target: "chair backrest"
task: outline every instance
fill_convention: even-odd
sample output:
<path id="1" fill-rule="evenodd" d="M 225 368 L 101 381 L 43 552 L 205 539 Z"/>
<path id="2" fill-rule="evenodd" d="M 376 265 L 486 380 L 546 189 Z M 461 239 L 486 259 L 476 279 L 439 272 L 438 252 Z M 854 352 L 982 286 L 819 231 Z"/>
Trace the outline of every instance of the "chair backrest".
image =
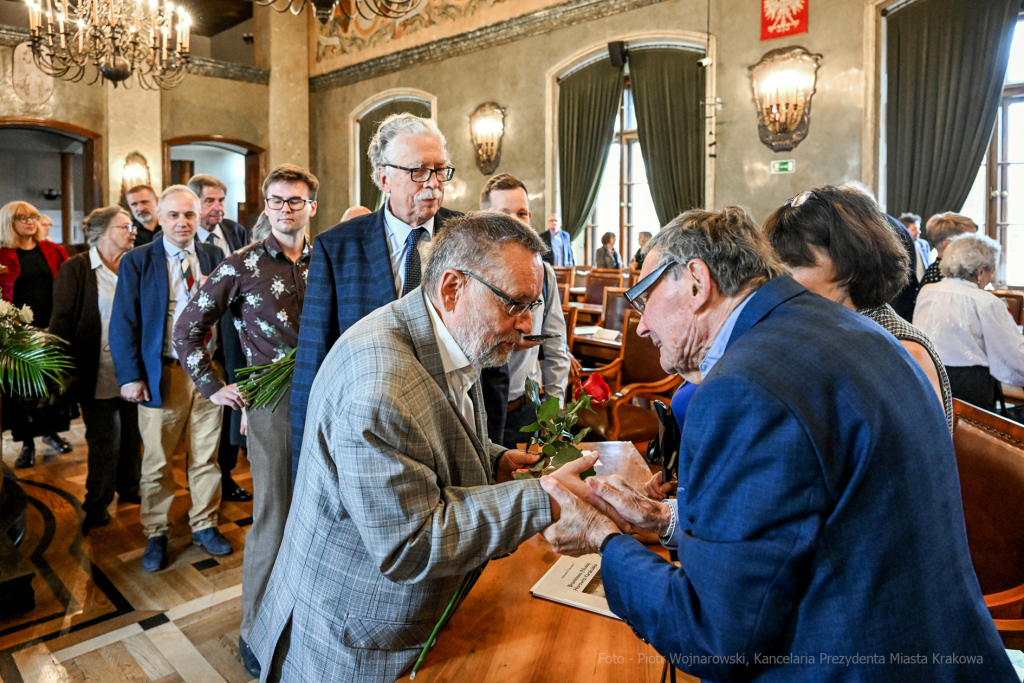
<path id="1" fill-rule="evenodd" d="M 623 285 L 626 287 L 631 287 L 635 285 L 639 280 L 641 271 L 639 270 L 632 269 L 628 271 L 628 284 Z"/>
<path id="2" fill-rule="evenodd" d="M 572 352 L 574 340 L 574 331 L 577 325 L 579 309 L 571 307 L 565 315 L 566 331 L 566 336 L 565 340 L 569 350 Z"/>
<path id="3" fill-rule="evenodd" d="M 613 330 L 620 330 L 623 326 L 625 313 L 629 306 L 628 301 L 623 297 L 628 288 L 620 287 L 606 287 L 604 290 L 602 308 L 603 312 L 602 317 L 602 327 Z"/>
<path id="4" fill-rule="evenodd" d="M 572 287 L 586 287 L 588 283 L 590 268 L 582 269 L 576 268 L 573 273 L 573 282 Z"/>
<path id="5" fill-rule="evenodd" d="M 625 316 L 623 325 L 620 384 L 623 386 L 636 383 L 651 383 L 660 381 L 669 375 L 661 367 L 660 360 L 660 352 L 649 337 L 640 337 L 637 333 L 637 328 L 640 321 L 640 315 L 632 310 L 627 310 Z"/>
<path id="6" fill-rule="evenodd" d="M 1024 314 L 1024 292 L 1009 290 L 993 290 L 992 293 L 1003 300 L 1006 304 L 1011 315 L 1018 325 L 1022 325 L 1022 314 Z"/>
<path id="7" fill-rule="evenodd" d="M 1024 490 L 1024 426 L 960 401 L 954 400 L 955 425 L 953 437 L 957 459 L 965 521 L 972 562 L 983 593 L 988 594 L 1001 592 L 1024 584 Z"/>
<path id="8" fill-rule="evenodd" d="M 620 271 L 602 272 L 595 269 L 590 272 L 587 280 L 585 302 L 592 304 L 603 304 L 604 300 L 604 289 L 607 287 L 621 287 L 622 280 Z"/>
<path id="9" fill-rule="evenodd" d="M 569 298 L 569 291 L 570 285 L 567 283 L 563 283 L 559 282 L 557 285 L 559 293 L 559 300 L 563 306 L 567 305 Z"/>
<path id="10" fill-rule="evenodd" d="M 570 266 L 565 266 L 559 267 L 555 266 L 553 269 L 556 275 L 556 281 L 560 284 L 565 284 L 569 287 L 575 286 L 573 283 L 574 267 Z"/>

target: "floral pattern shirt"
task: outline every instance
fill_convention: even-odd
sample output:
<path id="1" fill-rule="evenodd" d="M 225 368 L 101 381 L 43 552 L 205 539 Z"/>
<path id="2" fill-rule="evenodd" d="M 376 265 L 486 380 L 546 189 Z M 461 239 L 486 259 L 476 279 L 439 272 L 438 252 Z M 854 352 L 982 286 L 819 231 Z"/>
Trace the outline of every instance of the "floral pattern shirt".
<path id="1" fill-rule="evenodd" d="M 174 329 L 174 346 L 183 367 L 204 397 L 209 398 L 226 384 L 212 364 L 204 339 L 208 331 L 230 310 L 249 366 L 270 364 L 282 358 L 297 345 L 299 326 L 312 250 L 307 240 L 299 259 L 292 264 L 272 233 L 263 241 L 252 245 L 226 258 L 210 275 L 201 288 L 184 309 Z"/>

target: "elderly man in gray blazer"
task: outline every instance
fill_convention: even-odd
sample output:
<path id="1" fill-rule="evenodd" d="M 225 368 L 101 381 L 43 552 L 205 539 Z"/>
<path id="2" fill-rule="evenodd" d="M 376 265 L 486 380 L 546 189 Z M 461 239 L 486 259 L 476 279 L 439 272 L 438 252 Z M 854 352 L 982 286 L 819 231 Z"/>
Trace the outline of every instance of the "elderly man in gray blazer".
<path id="1" fill-rule="evenodd" d="M 434 240 L 419 290 L 365 317 L 342 336 L 329 353 L 313 382 L 295 492 L 282 546 L 250 642 L 262 665 L 264 681 L 394 681 L 415 659 L 463 577 L 490 558 L 505 554 L 558 519 L 559 510 L 536 480 L 512 480 L 512 472 L 535 461 L 536 456 L 499 447 L 488 436 L 479 379 L 480 369 L 504 364 L 524 334 L 531 333 L 531 309 L 541 304 L 543 243 L 529 226 L 504 214 L 481 212 L 450 220 Z M 555 476 L 573 491 L 592 499 L 578 475 L 597 459 L 590 455 L 560 469 Z"/>

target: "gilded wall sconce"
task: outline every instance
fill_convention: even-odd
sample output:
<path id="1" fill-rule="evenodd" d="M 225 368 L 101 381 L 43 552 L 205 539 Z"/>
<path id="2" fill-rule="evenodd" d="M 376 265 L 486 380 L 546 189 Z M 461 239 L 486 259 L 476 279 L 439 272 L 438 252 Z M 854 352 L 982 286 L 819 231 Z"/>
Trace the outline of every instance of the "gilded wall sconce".
<path id="1" fill-rule="evenodd" d="M 816 73 L 822 55 L 811 53 L 802 47 L 788 47 L 773 50 L 765 54 L 757 64 L 748 67 L 752 83 L 754 101 L 757 109 L 759 138 L 762 142 L 776 152 L 792 150 L 807 136 L 809 129 L 811 102 L 816 86 Z"/>
<path id="2" fill-rule="evenodd" d="M 127 155 L 122 169 L 121 196 L 121 202 L 124 203 L 128 191 L 133 187 L 144 184 L 151 185 L 151 175 L 147 159 L 139 151 L 134 151 Z"/>
<path id="3" fill-rule="evenodd" d="M 471 137 L 476 151 L 476 164 L 483 175 L 492 175 L 500 164 L 502 137 L 503 139 L 505 109 L 493 102 L 489 102 L 479 106 L 470 118 Z"/>

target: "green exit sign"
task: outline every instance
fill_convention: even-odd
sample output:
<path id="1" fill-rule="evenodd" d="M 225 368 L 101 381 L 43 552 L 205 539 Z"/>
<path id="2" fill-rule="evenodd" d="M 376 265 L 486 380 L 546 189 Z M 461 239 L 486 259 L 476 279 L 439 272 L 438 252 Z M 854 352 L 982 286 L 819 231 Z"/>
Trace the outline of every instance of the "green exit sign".
<path id="1" fill-rule="evenodd" d="M 771 173 L 776 174 L 795 173 L 795 160 L 777 160 L 775 161 L 771 161 Z"/>

